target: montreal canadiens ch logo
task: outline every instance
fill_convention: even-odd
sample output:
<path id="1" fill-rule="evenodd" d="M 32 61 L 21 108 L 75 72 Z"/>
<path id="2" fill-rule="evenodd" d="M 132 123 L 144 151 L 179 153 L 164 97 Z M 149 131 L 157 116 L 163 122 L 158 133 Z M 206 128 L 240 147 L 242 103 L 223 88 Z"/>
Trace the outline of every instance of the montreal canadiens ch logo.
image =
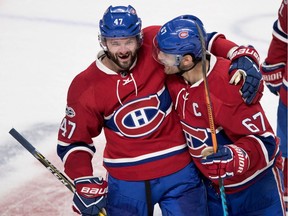
<path id="1" fill-rule="evenodd" d="M 184 39 L 188 37 L 189 35 L 188 31 L 184 30 L 182 30 L 182 31 L 178 33 L 179 38 Z"/>
<path id="2" fill-rule="evenodd" d="M 183 122 L 181 122 L 182 126 L 185 136 L 187 144 L 189 148 L 190 155 L 193 157 L 199 158 L 202 157 L 202 153 L 201 155 L 202 150 L 206 148 L 207 146 L 208 145 L 204 143 L 207 141 L 208 137 L 207 131 L 205 129 L 195 128 L 194 128 Z"/>
<path id="3" fill-rule="evenodd" d="M 160 103 L 158 96 L 154 95 L 147 98 L 141 98 L 143 99 L 133 101 L 120 108 L 115 114 L 114 118 L 116 126 L 123 135 L 129 137 L 139 137 L 144 136 L 154 131 L 161 123 L 164 119 L 165 113 L 159 109 Z"/>

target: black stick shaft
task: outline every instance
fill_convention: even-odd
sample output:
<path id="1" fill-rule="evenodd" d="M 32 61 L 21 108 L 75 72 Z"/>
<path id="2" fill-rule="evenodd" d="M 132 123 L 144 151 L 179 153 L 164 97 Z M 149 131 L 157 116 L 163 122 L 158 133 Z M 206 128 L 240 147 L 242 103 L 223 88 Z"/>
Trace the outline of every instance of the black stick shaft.
<path id="1" fill-rule="evenodd" d="M 28 141 L 19 133 L 13 128 L 8 132 L 25 148 L 41 163 L 60 181 L 72 192 L 76 191 L 75 190 L 75 187 L 73 183 L 69 180 L 68 181 L 67 177 L 63 174 L 52 164 Z"/>
<path id="2" fill-rule="evenodd" d="M 202 52 L 202 62 L 201 60 L 202 66 L 202 70 L 204 85 L 205 91 L 206 103 L 208 114 L 212 140 L 214 153 L 216 153 L 218 149 L 218 145 L 217 141 L 216 132 L 214 124 L 214 117 L 212 107 L 212 102 L 211 102 L 209 86 L 207 79 L 206 58 L 206 45 L 204 39 L 203 33 L 201 29 L 197 23 L 195 22 L 198 31 L 201 44 Z M 224 216 L 228 216 L 228 209 L 225 191 L 223 180 L 221 177 L 218 181 L 219 185 L 221 198 Z"/>
<path id="3" fill-rule="evenodd" d="M 72 192 L 74 193 L 75 189 L 75 187 L 73 183 L 52 164 L 35 148 L 32 144 L 28 141 L 18 132 L 13 128 L 8 132 L 25 148 L 41 163 L 60 181 Z M 99 216 L 106 216 L 105 209 L 102 209 L 101 213 L 100 211 L 98 215 Z"/>

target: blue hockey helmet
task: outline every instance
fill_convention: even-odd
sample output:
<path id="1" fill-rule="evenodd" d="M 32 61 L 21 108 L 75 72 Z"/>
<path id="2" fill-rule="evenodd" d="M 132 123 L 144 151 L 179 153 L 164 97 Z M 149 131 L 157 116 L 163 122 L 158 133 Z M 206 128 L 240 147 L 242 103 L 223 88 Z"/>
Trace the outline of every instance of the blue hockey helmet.
<path id="1" fill-rule="evenodd" d="M 203 24 L 201 20 L 197 17 L 193 15 L 187 14 L 183 15 L 181 15 L 173 19 L 173 20 L 178 19 L 186 19 L 191 20 L 197 22 L 197 23 L 199 26 L 203 26 Z"/>
<path id="2" fill-rule="evenodd" d="M 157 48 L 163 53 L 176 55 L 176 59 L 181 60 L 181 56 L 183 56 L 187 54 L 191 54 L 195 59 L 201 59 L 202 55 L 202 49 L 199 31 L 198 32 L 197 24 L 201 31 L 205 42 L 207 37 L 203 24 L 201 20 L 195 16 L 191 15 L 183 15 L 175 18 L 163 25 L 158 32 L 156 36 L 154 44 L 156 44 Z M 180 62 L 176 61 L 176 65 Z"/>
<path id="3" fill-rule="evenodd" d="M 99 23 L 100 32 L 100 36 L 106 38 L 124 38 L 129 37 L 136 36 L 141 34 L 142 21 L 141 20 L 138 16 L 135 9 L 130 5 L 126 6 L 114 6 L 116 7 L 111 6 L 106 10 L 102 18 Z"/>

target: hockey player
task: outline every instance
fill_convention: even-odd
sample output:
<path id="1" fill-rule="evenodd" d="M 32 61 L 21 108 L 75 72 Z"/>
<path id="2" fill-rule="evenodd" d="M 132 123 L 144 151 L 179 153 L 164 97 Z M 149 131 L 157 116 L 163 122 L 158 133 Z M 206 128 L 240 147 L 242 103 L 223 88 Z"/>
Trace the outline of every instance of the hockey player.
<path id="1" fill-rule="evenodd" d="M 283 194 L 281 190 L 281 159 L 278 142 L 259 102 L 249 107 L 238 96 L 240 87 L 227 84 L 229 80 L 228 72 L 230 68 L 231 61 L 215 56 L 208 52 L 204 54 L 205 50 L 202 49 L 198 28 L 203 32 L 205 41 L 206 34 L 201 20 L 191 15 L 184 15 L 167 22 L 158 32 L 154 42 L 156 59 L 165 66 L 164 70 L 166 74 L 170 74 L 167 79 L 167 86 L 176 110 L 180 118 L 190 153 L 196 165 L 204 176 L 204 180 L 207 190 L 208 197 L 209 215 L 223 215 L 218 183 L 219 178 L 224 179 L 228 210 L 228 215 L 239 215 L 284 216 Z M 213 154 L 212 140 L 209 114 L 206 106 L 212 106 L 216 135 L 218 143 L 218 150 Z M 207 81 L 210 90 L 211 104 L 206 101 L 205 87 L 203 73 L 207 76 Z M 202 63 L 202 53 L 207 58 Z"/>
<path id="2" fill-rule="evenodd" d="M 286 204 L 286 211 L 288 216 L 288 168 L 287 170 L 288 162 L 288 144 L 287 135 L 288 137 L 287 120 L 288 122 L 287 115 L 288 111 L 287 106 L 288 75 L 287 72 L 287 45 L 288 41 L 287 30 L 287 0 L 283 0 L 280 7 L 278 11 L 278 18 L 275 22 L 273 26 L 273 37 L 269 48 L 267 57 L 264 63 L 262 63 L 260 68 L 266 85 L 270 91 L 279 97 L 279 101 L 277 115 L 277 135 L 280 139 L 280 148 L 284 161 L 284 197 Z"/>
<path id="3" fill-rule="evenodd" d="M 108 215 L 131 215 L 144 216 L 153 214 L 154 204 L 159 203 L 163 216 L 172 215 L 207 215 L 207 206 L 205 188 L 190 157 L 177 114 L 172 108 L 172 102 L 165 84 L 165 76 L 162 65 L 158 64 L 152 57 L 153 39 L 160 26 L 151 26 L 141 30 L 141 20 L 132 6 L 110 6 L 104 14 L 99 24 L 100 30 L 99 40 L 103 49 L 89 67 L 74 78 L 69 88 L 67 99 L 66 115 L 63 119 L 59 130 L 57 152 L 64 163 L 65 173 L 75 182 L 76 190 L 73 200 L 73 208 L 76 212 L 86 215 L 97 215 L 102 208 L 106 208 Z M 239 56 L 232 62 L 232 66 L 246 73 L 231 73 L 231 82 L 239 83 L 239 75 L 245 75 L 245 82 L 241 88 L 242 97 L 248 103 L 254 104 L 261 96 L 261 74 L 255 69 L 257 64 L 244 56 Z M 107 195 L 107 182 L 100 177 L 93 177 L 93 166 L 91 161 L 96 150 L 93 144 L 93 139 L 99 135 L 103 128 L 106 139 L 106 146 L 104 151 L 103 164 L 108 172 L 109 193 Z M 240 48 L 220 35 L 213 34 L 213 49 L 226 57 L 244 48 Z M 242 100 L 238 92 L 237 97 Z"/>

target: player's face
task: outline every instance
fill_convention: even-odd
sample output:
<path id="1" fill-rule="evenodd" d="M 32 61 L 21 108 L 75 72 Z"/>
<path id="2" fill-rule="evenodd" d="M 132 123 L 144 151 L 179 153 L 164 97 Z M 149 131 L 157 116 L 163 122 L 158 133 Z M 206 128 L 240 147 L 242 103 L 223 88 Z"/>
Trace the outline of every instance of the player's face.
<path id="1" fill-rule="evenodd" d="M 131 67 L 134 62 L 135 61 L 138 47 L 138 42 L 136 38 L 137 37 L 132 37 L 128 38 L 112 39 L 107 38 L 106 40 L 106 44 L 110 57 L 115 64 L 122 70 L 127 70 Z"/>
<path id="2" fill-rule="evenodd" d="M 174 74 L 179 72 L 179 68 L 176 66 L 179 64 L 176 59 L 178 58 L 176 56 L 172 54 L 168 54 L 161 51 L 159 51 L 157 56 L 158 62 L 159 62 L 164 65 L 164 72 L 167 74 Z"/>
<path id="3" fill-rule="evenodd" d="M 178 67 L 176 66 L 164 66 L 164 71 L 167 75 L 179 73 L 180 71 Z"/>
<path id="4" fill-rule="evenodd" d="M 168 54 L 161 51 L 160 52 L 159 50 L 158 55 L 157 57 L 159 62 L 165 66 L 173 66 L 177 65 L 176 60 L 176 56 L 173 54 Z"/>

